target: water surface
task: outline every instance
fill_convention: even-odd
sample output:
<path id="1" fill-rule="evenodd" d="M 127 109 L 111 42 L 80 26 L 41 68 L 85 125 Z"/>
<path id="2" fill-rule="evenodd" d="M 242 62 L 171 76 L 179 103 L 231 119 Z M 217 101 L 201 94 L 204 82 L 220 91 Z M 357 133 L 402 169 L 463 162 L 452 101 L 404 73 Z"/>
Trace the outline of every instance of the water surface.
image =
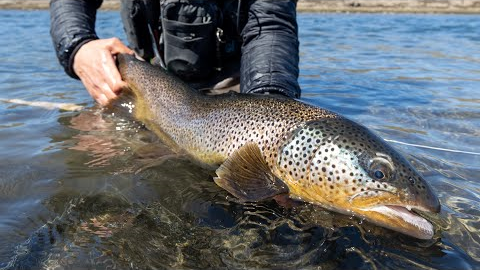
<path id="1" fill-rule="evenodd" d="M 57 63 L 49 35 L 49 17 L 46 11 L 0 11 L 0 21 L 3 29 L 0 33 L 0 98 L 74 103 L 87 106 L 83 111 L 71 112 L 0 102 L 0 243 L 0 269 L 21 268 L 254 268 L 391 269 L 406 268 L 471 269 L 480 268 L 480 155 L 480 108 L 480 20 L 479 16 L 435 15 L 299 14 L 301 62 L 300 84 L 303 90 L 303 100 L 338 112 L 367 126 L 385 139 L 445 149 L 440 150 L 393 143 L 425 176 L 439 196 L 443 209 L 435 221 L 437 228 L 434 240 L 422 241 L 371 225 L 357 218 L 336 214 L 308 205 L 280 205 L 273 201 L 241 204 L 213 183 L 211 172 L 198 167 L 187 159 L 173 155 L 153 134 L 121 112 L 103 111 L 96 107 L 80 83 L 67 77 Z M 124 36 L 118 12 L 100 12 L 97 24 L 100 37 Z"/>

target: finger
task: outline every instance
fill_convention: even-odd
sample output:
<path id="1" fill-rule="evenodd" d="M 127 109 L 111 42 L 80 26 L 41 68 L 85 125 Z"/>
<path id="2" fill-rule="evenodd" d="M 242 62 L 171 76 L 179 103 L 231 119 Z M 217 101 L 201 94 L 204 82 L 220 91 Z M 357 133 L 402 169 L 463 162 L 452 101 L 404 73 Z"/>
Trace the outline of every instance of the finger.
<path id="1" fill-rule="evenodd" d="M 129 89 L 128 83 L 124 82 L 126 81 L 121 80 L 117 85 L 118 86 L 117 90 L 118 89 L 115 93 L 117 96 L 123 92 L 124 91 L 128 89 Z"/>
<path id="2" fill-rule="evenodd" d="M 84 76 L 80 76 L 80 78 L 87 91 L 93 99 L 97 100 L 99 96 L 99 94 L 103 91 L 94 83 L 96 82 L 92 81 L 90 77 Z"/>
<path id="3" fill-rule="evenodd" d="M 100 94 L 104 95 L 109 101 L 112 100 L 116 99 L 118 97 L 116 93 L 111 89 L 109 85 L 106 82 L 102 84 L 100 88 L 101 88 Z"/>
<path id="4" fill-rule="evenodd" d="M 103 94 L 99 94 L 97 98 L 96 99 L 96 100 L 100 105 L 105 106 L 109 104 L 109 99 Z"/>
<path id="5" fill-rule="evenodd" d="M 123 87 L 124 89 L 125 85 L 125 82 L 123 82 L 121 76 L 115 63 L 112 55 L 105 53 L 106 54 L 102 54 L 102 69 L 104 73 L 104 77 L 106 82 L 108 85 L 109 90 L 115 94 L 120 93 Z"/>
<path id="6" fill-rule="evenodd" d="M 115 98 L 116 96 L 110 89 L 108 85 L 104 82 L 102 87 L 102 83 L 95 80 L 93 80 L 89 77 L 83 77 L 85 78 L 81 78 L 82 82 L 86 88 L 91 97 L 96 101 L 103 106 L 109 103 L 110 100 Z"/>

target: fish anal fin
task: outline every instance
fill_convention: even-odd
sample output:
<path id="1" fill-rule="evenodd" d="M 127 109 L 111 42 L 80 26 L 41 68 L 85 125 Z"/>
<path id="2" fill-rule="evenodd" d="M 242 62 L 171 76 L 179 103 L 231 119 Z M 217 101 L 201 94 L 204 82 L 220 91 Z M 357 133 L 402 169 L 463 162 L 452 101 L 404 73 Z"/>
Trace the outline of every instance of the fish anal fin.
<path id="1" fill-rule="evenodd" d="M 288 187 L 272 173 L 257 144 L 253 143 L 247 143 L 232 154 L 216 171 L 218 177 L 214 178 L 216 184 L 223 188 L 236 197 L 243 201 L 260 201 L 281 194 L 288 192 Z"/>

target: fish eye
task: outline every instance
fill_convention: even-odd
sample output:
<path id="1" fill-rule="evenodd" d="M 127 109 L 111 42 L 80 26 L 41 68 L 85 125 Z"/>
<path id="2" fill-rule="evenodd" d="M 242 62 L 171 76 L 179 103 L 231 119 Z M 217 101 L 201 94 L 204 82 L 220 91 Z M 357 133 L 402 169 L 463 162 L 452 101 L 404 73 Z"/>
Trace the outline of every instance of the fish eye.
<path id="1" fill-rule="evenodd" d="M 370 159 L 369 169 L 368 167 L 369 174 L 373 179 L 377 180 L 381 180 L 390 179 L 394 173 L 393 167 L 390 161 L 381 157 L 378 157 L 371 160 Z"/>
<path id="2" fill-rule="evenodd" d="M 385 176 L 385 175 L 381 170 L 377 170 L 374 172 L 374 176 L 378 179 L 380 180 L 384 178 Z"/>

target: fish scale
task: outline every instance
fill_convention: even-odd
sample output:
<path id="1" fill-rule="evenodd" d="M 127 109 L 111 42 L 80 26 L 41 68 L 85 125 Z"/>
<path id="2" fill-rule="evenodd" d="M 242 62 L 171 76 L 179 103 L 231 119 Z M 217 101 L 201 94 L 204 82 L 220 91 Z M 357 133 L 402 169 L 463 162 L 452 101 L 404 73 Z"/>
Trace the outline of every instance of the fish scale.
<path id="1" fill-rule="evenodd" d="M 411 164 L 384 141 L 363 126 L 330 111 L 292 99 L 273 95 L 231 94 L 212 96 L 203 95 L 168 73 L 147 63 L 139 61 L 128 55 L 118 55 L 119 69 L 123 79 L 128 83 L 135 103 L 134 115 L 171 147 L 190 156 L 201 164 L 216 170 L 215 183 L 243 201 L 259 201 L 287 192 L 291 198 L 311 203 L 341 213 L 356 215 L 373 223 L 417 238 L 428 239 L 433 237 L 434 229 L 430 222 L 411 211 L 440 212 L 440 204 L 432 189 Z"/>

